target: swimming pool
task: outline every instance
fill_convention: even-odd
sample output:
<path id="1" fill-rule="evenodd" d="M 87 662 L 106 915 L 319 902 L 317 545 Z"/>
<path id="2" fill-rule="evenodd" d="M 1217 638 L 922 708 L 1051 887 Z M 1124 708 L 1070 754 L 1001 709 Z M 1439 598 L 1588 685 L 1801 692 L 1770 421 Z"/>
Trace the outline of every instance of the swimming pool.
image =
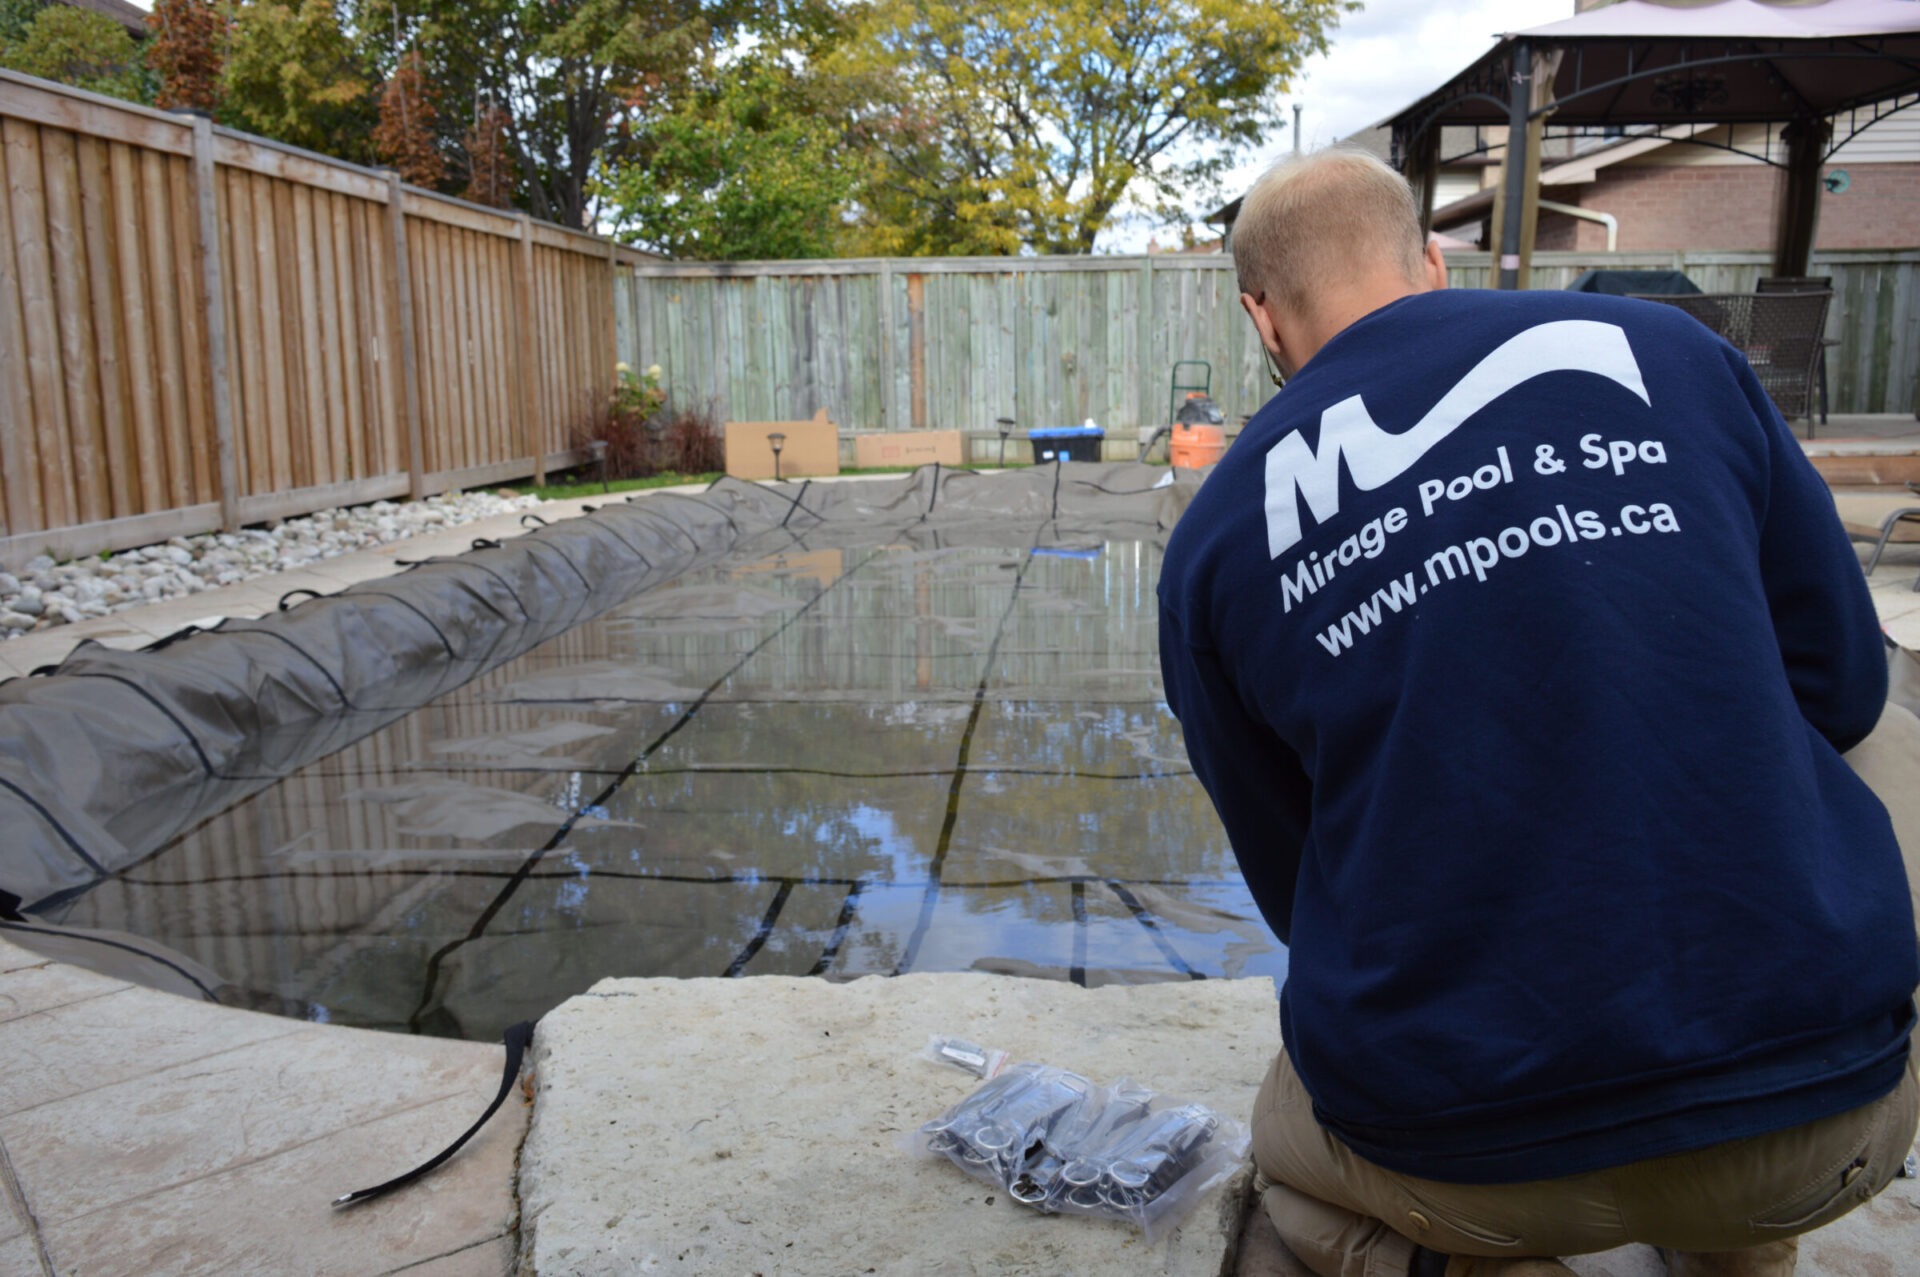
<path id="1" fill-rule="evenodd" d="M 219 974 L 222 999 L 314 1020 L 485 1039 L 608 976 L 860 975 L 981 969 L 1093 984 L 1285 973 L 1285 952 L 1261 924 L 1160 694 L 1154 598 L 1160 540 L 1135 522 L 1061 516 L 1057 492 L 1052 512 L 990 503 L 954 519 L 793 520 L 740 537 L 733 551 L 640 592 L 264 787 L 42 911 L 51 923 L 135 932 Z"/>

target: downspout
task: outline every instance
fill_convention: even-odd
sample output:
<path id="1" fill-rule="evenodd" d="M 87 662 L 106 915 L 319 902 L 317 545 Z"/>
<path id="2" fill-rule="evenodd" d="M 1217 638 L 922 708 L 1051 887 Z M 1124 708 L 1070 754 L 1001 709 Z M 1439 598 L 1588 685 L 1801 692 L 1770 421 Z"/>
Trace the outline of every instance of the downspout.
<path id="1" fill-rule="evenodd" d="M 1606 231 L 1606 252 L 1612 253 L 1617 251 L 1618 222 L 1614 215 L 1571 205 L 1541 199 L 1537 202 L 1539 208 L 1603 225 Z"/>

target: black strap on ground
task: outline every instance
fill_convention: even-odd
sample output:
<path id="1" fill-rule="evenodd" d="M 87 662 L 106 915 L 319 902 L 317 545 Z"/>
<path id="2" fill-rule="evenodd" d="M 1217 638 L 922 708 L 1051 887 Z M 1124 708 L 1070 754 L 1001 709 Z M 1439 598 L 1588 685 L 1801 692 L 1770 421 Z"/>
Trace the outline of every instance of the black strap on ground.
<path id="1" fill-rule="evenodd" d="M 941 468 L 939 462 L 935 461 L 932 467 L 932 480 L 928 507 L 921 517 L 922 522 L 930 517 L 937 505 Z"/>
<path id="2" fill-rule="evenodd" d="M 373 1200 L 422 1178 L 448 1160 L 484 1127 L 507 1099 L 520 1073 L 524 1054 L 533 1037 L 535 1023 L 528 1021 L 509 1026 L 504 1035 L 506 1057 L 499 1091 L 480 1118 L 461 1136 L 433 1158 L 405 1174 L 376 1186 L 349 1193 L 333 1200 L 332 1205 L 337 1208 Z"/>
<path id="3" fill-rule="evenodd" d="M 801 503 L 811 484 L 811 478 L 804 480 L 798 492 L 794 497 L 787 511 L 780 524 L 780 528 L 786 528 L 789 520 L 795 511 L 802 508 Z"/>

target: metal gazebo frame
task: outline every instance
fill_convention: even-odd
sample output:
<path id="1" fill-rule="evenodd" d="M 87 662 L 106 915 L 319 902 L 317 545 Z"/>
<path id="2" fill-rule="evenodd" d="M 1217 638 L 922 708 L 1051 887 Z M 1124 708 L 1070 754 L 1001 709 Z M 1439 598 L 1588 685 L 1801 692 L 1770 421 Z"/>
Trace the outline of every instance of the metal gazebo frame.
<path id="1" fill-rule="evenodd" d="M 1539 143 L 1546 118 L 1573 128 L 1754 123 L 1784 123 L 1785 160 L 1754 156 L 1786 170 L 1787 181 L 1777 217 L 1773 274 L 1805 276 L 1817 225 L 1822 164 L 1841 145 L 1878 118 L 1920 103 L 1920 5 L 1910 0 L 1835 0 L 1786 8 L 1744 0 L 1729 0 L 1681 9 L 1639 0 L 1624 0 L 1557 23 L 1503 36 L 1492 49 L 1450 81 L 1389 120 L 1393 160 L 1420 194 L 1424 222 L 1430 222 L 1442 126 L 1506 124 L 1508 131 L 1500 197 L 1498 287 L 1524 288 L 1523 240 L 1538 201 Z"/>

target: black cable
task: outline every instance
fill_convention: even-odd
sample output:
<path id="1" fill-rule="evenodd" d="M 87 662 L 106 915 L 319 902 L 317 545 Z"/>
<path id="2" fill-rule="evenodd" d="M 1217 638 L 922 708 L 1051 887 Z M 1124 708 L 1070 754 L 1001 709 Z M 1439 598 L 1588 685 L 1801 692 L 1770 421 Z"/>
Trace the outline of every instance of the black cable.
<path id="1" fill-rule="evenodd" d="M 1069 969 L 1069 983 L 1082 987 L 1086 987 L 1086 970 L 1088 915 L 1085 900 L 1085 882 L 1076 880 L 1070 886 L 1071 911 L 1074 924 L 1072 952 Z"/>
<path id="2" fill-rule="evenodd" d="M 1120 881 L 1108 879 L 1106 885 L 1144 928 L 1152 941 L 1170 965 L 1193 980 L 1206 979 L 1204 973 L 1196 971 L 1184 961 L 1161 932 L 1158 924 L 1148 909 Z"/>
<path id="3" fill-rule="evenodd" d="M 926 521 L 933 513 L 937 505 L 941 465 L 935 460 L 932 471 L 932 482 L 928 507 L 921 517 L 922 522 Z"/>
<path id="4" fill-rule="evenodd" d="M 744 975 L 746 966 L 765 944 L 770 937 L 779 917 L 791 895 L 794 884 L 790 881 L 782 881 L 755 933 L 722 974 L 727 978 L 738 978 Z"/>
<path id="5" fill-rule="evenodd" d="M 466 935 L 448 942 L 429 956 L 421 997 L 409 1019 L 409 1030 L 417 1032 L 439 982 L 441 968 L 447 958 L 464 945 L 479 938 L 544 857 L 566 839 L 585 807 L 604 807 L 627 780 L 642 767 L 648 758 L 685 727 L 718 690 L 745 664 L 794 625 L 829 594 L 856 573 L 863 564 L 849 570 L 819 592 L 709 684 L 676 719 L 591 800 L 567 816 L 546 843 L 531 854 L 481 912 Z"/>
<path id="6" fill-rule="evenodd" d="M 534 1022 L 528 1021 L 509 1026 L 504 1035 L 506 1056 L 499 1090 L 481 1117 L 453 1143 L 425 1163 L 402 1175 L 378 1185 L 348 1193 L 333 1200 L 331 1204 L 335 1208 L 354 1205 L 376 1199 L 420 1179 L 448 1160 L 485 1126 L 509 1095 L 519 1075 L 525 1052 L 534 1037 Z"/>
<path id="7" fill-rule="evenodd" d="M 918 918 L 892 974 L 899 975 L 909 971 L 929 928 L 942 886 L 941 877 L 959 812 L 959 796 L 967 775 L 973 738 L 986 702 L 986 693 L 1000 646 L 1018 599 L 1023 578 L 1034 558 L 1031 546 L 1023 557 L 1015 575 L 1014 585 L 986 653 L 979 681 L 975 689 L 968 719 L 963 729 L 949 790 L 947 808 L 929 867 L 929 881 Z"/>
<path id="8" fill-rule="evenodd" d="M 861 881 L 855 881 L 850 886 L 829 939 L 818 958 L 807 974 L 811 976 L 822 976 L 830 968 L 845 940 L 858 909 L 858 904 L 864 885 Z"/>

